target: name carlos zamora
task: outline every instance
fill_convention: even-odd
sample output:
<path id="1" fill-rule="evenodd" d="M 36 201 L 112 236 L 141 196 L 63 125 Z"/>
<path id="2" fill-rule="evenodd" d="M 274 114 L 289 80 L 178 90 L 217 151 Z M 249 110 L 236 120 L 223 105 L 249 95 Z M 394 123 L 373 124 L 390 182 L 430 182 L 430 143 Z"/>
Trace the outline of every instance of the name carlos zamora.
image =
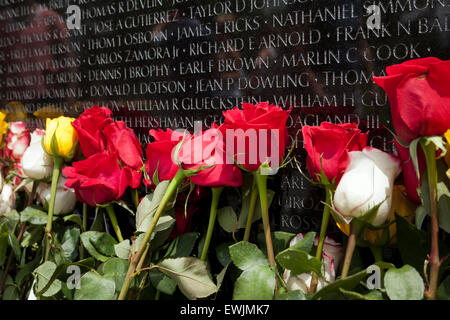
<path id="1" fill-rule="evenodd" d="M 207 316 L 208 318 L 212 317 L 215 312 L 220 314 L 234 316 L 238 315 L 243 317 L 249 315 L 268 315 L 270 307 L 269 305 L 261 305 L 255 304 L 251 305 L 243 304 L 236 305 L 232 304 L 226 304 L 222 306 L 196 306 L 188 304 L 186 306 L 182 306 L 179 311 L 179 315 L 192 315 Z"/>

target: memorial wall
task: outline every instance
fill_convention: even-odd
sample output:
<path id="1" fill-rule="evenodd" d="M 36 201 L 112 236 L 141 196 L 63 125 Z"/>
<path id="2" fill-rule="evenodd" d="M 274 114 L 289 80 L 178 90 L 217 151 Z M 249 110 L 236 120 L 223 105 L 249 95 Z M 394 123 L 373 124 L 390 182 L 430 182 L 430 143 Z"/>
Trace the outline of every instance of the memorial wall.
<path id="1" fill-rule="evenodd" d="M 304 125 L 319 125 L 323 120 L 335 123 L 356 122 L 363 131 L 369 131 L 369 145 L 392 152 L 392 137 L 386 127 L 391 127 L 389 105 L 385 92 L 372 81 L 372 76 L 385 75 L 386 66 L 421 57 L 434 56 L 444 60 L 450 59 L 450 2 L 446 0 L 335 1 L 317 0 L 235 0 L 224 1 L 184 0 L 122 0 L 118 1 L 80 0 L 31 1 L 27 0 L 0 0 L 0 109 L 7 112 L 10 121 L 24 120 L 30 128 L 45 127 L 45 118 L 60 115 L 77 116 L 86 108 L 97 105 L 110 107 L 116 120 L 122 120 L 134 130 L 143 145 L 150 141 L 149 130 L 153 128 L 185 128 L 192 130 L 196 120 L 206 127 L 223 122 L 222 111 L 233 108 L 243 102 L 255 103 L 266 101 L 292 111 L 287 123 L 295 155 L 303 169 L 306 154 L 298 131 Z M 303 232 L 320 228 L 323 195 L 300 174 L 292 161 L 269 184 L 276 194 L 271 207 L 272 228 L 290 232 Z"/>

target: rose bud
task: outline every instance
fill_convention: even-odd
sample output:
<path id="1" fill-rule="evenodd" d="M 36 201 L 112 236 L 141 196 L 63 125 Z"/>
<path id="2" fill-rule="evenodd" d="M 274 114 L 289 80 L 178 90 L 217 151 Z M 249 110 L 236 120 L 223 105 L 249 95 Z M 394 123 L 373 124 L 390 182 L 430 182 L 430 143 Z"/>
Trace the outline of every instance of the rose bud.
<path id="1" fill-rule="evenodd" d="M 4 184 L 1 190 L 0 197 L 0 216 L 5 214 L 15 209 L 16 199 L 13 188 L 10 184 Z"/>
<path id="2" fill-rule="evenodd" d="M 200 186 L 217 188 L 216 187 L 230 186 L 237 187 L 242 185 L 242 174 L 240 169 L 233 163 L 226 163 L 226 154 L 224 148 L 223 138 L 220 130 L 214 124 L 214 127 L 205 131 L 198 135 L 193 135 L 184 140 L 180 148 L 178 155 L 178 160 L 184 170 L 200 170 L 189 178 L 193 183 Z"/>
<path id="3" fill-rule="evenodd" d="M 76 119 L 62 116 L 54 119 L 46 119 L 46 132 L 43 143 L 45 149 L 48 154 L 52 156 L 57 156 L 62 157 L 69 160 L 72 159 L 75 154 L 76 148 L 78 142 L 77 133 L 71 123 Z"/>
<path id="4" fill-rule="evenodd" d="M 363 216 L 370 210 L 380 204 L 375 218 L 370 222 L 374 226 L 379 226 L 383 224 L 388 217 L 391 207 L 392 201 L 393 185 L 395 178 L 401 173 L 400 164 L 400 160 L 392 155 L 371 147 L 367 147 L 360 151 L 354 151 L 349 153 L 350 157 L 350 162 L 337 187 L 334 197 L 334 207 L 339 214 L 347 218 L 358 218 Z"/>
<path id="5" fill-rule="evenodd" d="M 395 65 L 386 68 L 387 76 L 381 77 L 373 77 L 374 82 L 383 88 L 389 99 L 394 129 L 399 138 L 405 142 L 409 142 L 421 136 L 442 135 L 450 128 L 450 79 L 450 61 L 443 61 L 434 57 L 423 58 L 411 60 Z"/>
<path id="6" fill-rule="evenodd" d="M 30 143 L 30 133 L 26 126 L 25 122 L 13 122 L 9 124 L 8 131 L 6 137 L 6 141 L 5 154 L 7 158 L 14 162 L 20 161 L 25 151 Z"/>
<path id="7" fill-rule="evenodd" d="M 74 120 L 72 124 L 77 133 L 81 150 L 84 156 L 88 157 L 96 153 L 103 152 L 106 148 L 106 138 L 102 132 L 105 127 L 113 122 L 111 115 L 111 110 L 105 107 L 93 106 L 82 113 L 78 118 Z"/>
<path id="8" fill-rule="evenodd" d="M 76 204 L 77 199 L 74 190 L 65 186 L 66 178 L 62 174 L 59 178 L 56 191 L 54 214 L 57 215 L 62 214 L 66 214 L 72 212 Z M 37 190 L 38 198 L 42 205 L 47 208 L 50 201 L 51 195 L 51 185 L 46 183 L 40 183 Z"/>
<path id="9" fill-rule="evenodd" d="M 70 166 L 64 168 L 62 172 L 68 177 L 65 186 L 74 189 L 77 199 L 81 202 L 94 206 L 98 204 L 106 204 L 112 201 L 120 199 L 129 185 L 131 178 L 128 168 L 120 168 L 117 154 L 105 152 L 95 154 L 86 159 L 75 162 Z"/>
<path id="10" fill-rule="evenodd" d="M 21 165 L 23 173 L 30 178 L 41 180 L 49 177 L 52 175 L 53 165 L 53 159 L 47 154 L 43 148 L 42 144 L 42 140 L 46 132 L 40 129 L 36 129 L 31 135 L 31 141 L 29 146 L 24 153 L 21 160 Z"/>
<path id="11" fill-rule="evenodd" d="M 226 148 L 233 145 L 233 150 L 226 151 L 241 165 L 247 170 L 252 171 L 257 171 L 264 162 L 268 161 L 269 166 L 273 169 L 277 169 L 282 162 L 285 152 L 287 142 L 289 137 L 286 126 L 286 122 L 290 115 L 291 109 L 287 111 L 277 106 L 265 102 L 254 105 L 247 103 L 242 103 L 243 110 L 237 108 L 223 112 L 225 119 L 223 124 L 220 128 L 225 139 Z M 232 138 L 235 141 L 227 141 Z"/>
<path id="12" fill-rule="evenodd" d="M 335 181 L 336 185 L 339 182 L 349 163 L 349 152 L 362 150 L 366 146 L 367 134 L 361 133 L 356 124 L 352 123 L 334 124 L 327 122 L 322 122 L 320 126 L 303 126 L 302 131 L 304 142 L 304 146 L 307 152 L 307 168 L 310 175 L 313 180 L 318 181 L 322 169 L 329 182 Z"/>
<path id="13" fill-rule="evenodd" d="M 146 158 L 145 169 L 150 180 L 145 180 L 146 185 L 154 185 L 153 178 L 157 170 L 158 181 L 172 180 L 179 169 L 179 167 L 173 160 L 172 153 L 177 144 L 182 140 L 183 136 L 187 137 L 187 133 L 182 133 L 169 129 L 165 132 L 159 128 L 158 131 L 154 130 L 150 130 L 150 135 L 156 140 L 153 142 L 148 144 L 146 150 Z"/>
<path id="14" fill-rule="evenodd" d="M 344 253 L 342 245 L 336 242 L 331 238 L 327 236 L 325 239 L 322 252 L 324 271 L 324 278 L 319 277 L 318 280 L 317 291 L 327 285 L 327 282 L 331 282 L 335 281 L 337 272 L 340 264 L 343 258 Z M 285 282 L 289 291 L 301 290 L 303 293 L 307 294 L 311 285 L 312 273 L 304 273 L 291 277 L 290 274 L 291 274 L 290 270 L 286 269 L 283 276 Z M 304 238 L 304 234 L 299 234 L 293 238 L 290 243 L 290 247 L 294 246 L 298 242 Z M 319 238 L 320 237 L 316 236 L 313 244 L 317 247 Z"/>
<path id="15" fill-rule="evenodd" d="M 107 147 L 110 152 L 117 152 L 119 158 L 124 166 L 128 166 L 133 177 L 131 187 L 136 189 L 140 185 L 142 173 L 141 169 L 143 165 L 142 154 L 142 150 L 138 139 L 133 130 L 127 127 L 123 121 L 116 121 L 104 127 L 103 134 L 105 135 L 107 143 Z"/>

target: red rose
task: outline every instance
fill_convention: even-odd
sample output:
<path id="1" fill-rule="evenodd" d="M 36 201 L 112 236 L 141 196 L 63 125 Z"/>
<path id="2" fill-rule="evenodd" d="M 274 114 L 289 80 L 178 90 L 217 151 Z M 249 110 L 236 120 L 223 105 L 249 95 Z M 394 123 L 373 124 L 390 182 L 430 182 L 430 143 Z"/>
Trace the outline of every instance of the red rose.
<path id="1" fill-rule="evenodd" d="M 416 203 L 421 203 L 421 200 L 417 192 L 417 190 L 421 185 L 422 174 L 426 168 L 426 163 L 425 156 L 421 147 L 418 145 L 417 152 L 419 163 L 420 181 L 418 180 L 416 172 L 411 158 L 409 149 L 402 146 L 396 141 L 394 141 L 400 159 L 402 163 L 403 177 L 407 195 L 410 200 Z"/>
<path id="2" fill-rule="evenodd" d="M 199 135 L 191 136 L 184 140 L 180 148 L 178 155 L 178 159 L 184 170 L 194 170 L 202 167 L 213 166 L 199 171 L 194 175 L 189 178 L 196 185 L 208 187 L 215 187 L 232 186 L 236 187 L 242 185 L 242 174 L 240 169 L 232 162 L 226 163 L 227 158 L 224 149 L 224 144 L 222 134 L 220 130 L 215 126 Z"/>
<path id="3" fill-rule="evenodd" d="M 170 237 L 174 239 L 179 236 L 188 232 L 190 232 L 194 213 L 198 211 L 204 198 L 210 195 L 209 190 L 197 186 L 195 190 L 189 197 L 187 206 L 185 206 L 186 198 L 186 194 L 179 194 L 174 206 L 175 216 L 176 221 L 175 226 L 172 231 Z"/>
<path id="4" fill-rule="evenodd" d="M 136 188 L 139 186 L 141 178 L 141 169 L 143 164 L 142 155 L 142 150 L 139 142 L 133 130 L 126 127 L 125 122 L 121 121 L 116 121 L 109 124 L 103 129 L 103 133 L 106 138 L 108 149 L 111 152 L 117 152 L 119 158 L 125 166 L 129 167 L 133 178 L 131 185 L 132 188 Z"/>
<path id="5" fill-rule="evenodd" d="M 238 163 L 248 170 L 253 171 L 257 171 L 261 165 L 269 159 L 269 165 L 275 169 L 281 162 L 284 156 L 287 141 L 289 137 L 286 127 L 286 122 L 289 116 L 291 109 L 286 111 L 278 107 L 265 102 L 254 105 L 247 103 L 242 103 L 243 110 L 236 108 L 223 112 L 225 119 L 221 129 L 225 139 L 227 149 L 230 144 L 229 139 L 234 137 L 234 146 L 233 150 L 227 150 L 236 158 Z M 260 149 L 263 145 L 266 149 L 267 153 Z"/>
<path id="6" fill-rule="evenodd" d="M 63 174 L 67 176 L 66 186 L 74 189 L 78 201 L 86 203 L 92 206 L 99 204 L 105 204 L 115 200 L 119 200 L 123 195 L 131 180 L 131 176 L 129 170 L 120 168 L 117 154 L 113 153 L 102 152 L 93 155 L 84 160 L 74 162 L 72 166 L 63 169 Z"/>
<path id="7" fill-rule="evenodd" d="M 320 126 L 303 126 L 302 131 L 305 148 L 308 154 L 306 163 L 309 174 L 314 180 L 318 181 L 318 176 L 321 172 L 321 164 L 320 159 L 322 155 L 322 167 L 325 174 L 330 182 L 334 179 L 337 186 L 350 160 L 348 153 L 352 151 L 360 151 L 366 146 L 367 138 L 367 134 L 361 133 L 356 124 L 352 123 L 338 124 L 334 124 L 327 122 L 322 122 Z"/>
<path id="8" fill-rule="evenodd" d="M 77 119 L 72 122 L 72 125 L 77 132 L 79 141 L 83 155 L 88 157 L 96 153 L 103 152 L 106 148 L 106 138 L 102 131 L 105 127 L 113 122 L 110 116 L 111 114 L 111 110 L 105 107 L 93 106 L 82 113 Z"/>
<path id="9" fill-rule="evenodd" d="M 391 110 L 394 128 L 398 136 L 407 143 L 421 136 L 443 135 L 450 126 L 450 61 L 443 61 L 442 60 L 432 57 L 407 61 L 401 64 L 390 66 L 386 68 L 387 76 L 383 77 L 374 77 L 373 80 L 384 89 L 389 99 Z"/>
<path id="10" fill-rule="evenodd" d="M 183 133 L 176 132 L 169 129 L 165 132 L 159 128 L 158 131 L 154 130 L 150 130 L 150 134 L 156 140 L 153 142 L 148 144 L 146 150 L 146 158 L 145 169 L 150 180 L 152 179 L 156 170 L 158 170 L 158 177 L 159 181 L 172 180 L 175 176 L 179 168 L 177 164 L 173 162 L 172 153 L 173 150 L 183 137 Z M 150 185 L 154 184 L 150 181 L 145 181 L 146 184 Z"/>
<path id="11" fill-rule="evenodd" d="M 14 162 L 20 161 L 24 153 L 28 147 L 30 143 L 31 138 L 30 131 L 26 128 L 26 124 L 20 121 L 18 122 L 13 122 L 9 123 L 8 132 L 7 131 L 6 141 L 5 154 L 7 158 Z"/>

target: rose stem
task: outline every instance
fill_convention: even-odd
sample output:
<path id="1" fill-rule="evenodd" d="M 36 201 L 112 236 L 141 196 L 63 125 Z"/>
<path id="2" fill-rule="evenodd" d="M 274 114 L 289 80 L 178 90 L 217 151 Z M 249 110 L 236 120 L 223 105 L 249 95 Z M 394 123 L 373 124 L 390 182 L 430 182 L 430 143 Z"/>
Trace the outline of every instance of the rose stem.
<path id="1" fill-rule="evenodd" d="M 46 226 L 47 242 L 45 256 L 45 261 L 49 260 L 48 259 L 51 247 L 51 240 L 52 234 L 51 236 L 53 218 L 54 210 L 56 195 L 58 181 L 61 169 L 63 162 L 63 158 L 58 156 L 54 156 L 54 165 L 52 178 L 51 191 L 51 196 L 49 205 L 47 225 Z"/>
<path id="2" fill-rule="evenodd" d="M 133 201 L 136 208 L 139 206 L 139 199 L 138 190 L 136 189 L 131 189 Z"/>
<path id="3" fill-rule="evenodd" d="M 330 214 L 330 209 L 329 205 L 331 205 L 331 190 L 329 185 L 325 185 L 326 199 L 326 205 L 324 205 L 323 214 L 320 232 L 318 245 L 316 253 L 316 258 L 322 261 L 322 252 L 328 226 Z M 311 283 L 310 292 L 313 293 L 316 291 L 318 283 L 318 276 L 314 271 Z"/>
<path id="4" fill-rule="evenodd" d="M 421 140 L 421 145 L 425 155 L 427 167 L 427 176 L 429 188 L 430 205 L 431 215 L 431 238 L 430 268 L 430 282 L 428 290 L 430 300 L 434 300 L 436 297 L 436 292 L 438 283 L 439 269 L 440 265 L 438 241 L 439 225 L 437 207 L 437 178 L 436 155 L 435 145 L 431 141 L 427 144 Z"/>
<path id="5" fill-rule="evenodd" d="M 253 220 L 256 203 L 258 195 L 258 189 L 255 183 L 253 183 L 251 191 L 249 208 L 244 236 L 243 241 L 249 241 L 251 229 L 251 227 Z"/>
<path id="6" fill-rule="evenodd" d="M 0 281 L 0 297 L 1 297 L 4 284 L 5 284 L 8 273 L 11 266 L 14 255 L 13 251 L 11 251 L 9 256 L 8 259 L 7 264 L 5 269 L 1 280 Z M 27 207 L 31 205 L 32 205 L 33 201 L 37 188 L 39 184 L 39 181 L 33 181 L 32 184 L 32 190 L 29 198 L 27 202 Z M 26 228 L 26 224 L 24 221 L 20 226 L 20 230 L 17 238 L 18 242 L 20 242 L 22 238 Z"/>
<path id="7" fill-rule="evenodd" d="M 202 261 L 206 261 L 208 251 L 212 236 L 215 223 L 217 214 L 217 208 L 219 201 L 221 193 L 222 193 L 223 187 L 219 188 L 212 188 L 212 197 L 208 227 L 206 236 L 202 251 L 201 258 Z"/>
<path id="8" fill-rule="evenodd" d="M 347 277 L 351 263 L 354 251 L 356 244 L 356 229 L 354 224 L 353 221 L 350 225 L 350 233 L 347 244 L 344 262 L 342 271 L 341 275 L 341 279 L 343 279 Z"/>
<path id="9" fill-rule="evenodd" d="M 82 220 L 82 232 L 86 232 L 87 230 L 87 204 L 85 203 L 83 203 L 83 207 L 82 212 L 83 215 Z M 80 245 L 80 258 L 81 260 L 84 259 L 84 254 L 85 254 L 84 250 L 84 246 L 82 245 Z"/>
<path id="10" fill-rule="evenodd" d="M 112 204 L 108 204 L 106 207 L 106 210 L 110 219 L 114 230 L 119 241 L 120 242 L 124 241 L 123 240 L 123 238 L 121 232 L 116 216 L 114 209 Z"/>
<path id="11" fill-rule="evenodd" d="M 179 169 L 176 175 L 172 180 L 167 189 L 161 201 L 149 227 L 140 246 L 138 250 L 131 259 L 130 265 L 119 296 L 118 300 L 123 300 L 125 299 L 130 286 L 131 285 L 132 277 L 136 269 L 138 263 L 155 228 L 160 216 L 164 210 L 168 202 L 173 195 L 176 191 L 178 187 L 184 179 L 184 173 L 182 169 Z"/>
<path id="12" fill-rule="evenodd" d="M 267 250 L 268 258 L 271 267 L 275 266 L 275 260 L 273 247 L 270 227 L 269 216 L 267 193 L 267 175 L 261 175 L 257 170 L 254 174 L 256 183 L 258 187 L 261 206 L 263 224 Z"/>
<path id="13" fill-rule="evenodd" d="M 380 246 L 371 245 L 370 248 L 375 260 L 375 262 L 382 262 L 383 260 L 383 248 L 384 247 Z"/>

